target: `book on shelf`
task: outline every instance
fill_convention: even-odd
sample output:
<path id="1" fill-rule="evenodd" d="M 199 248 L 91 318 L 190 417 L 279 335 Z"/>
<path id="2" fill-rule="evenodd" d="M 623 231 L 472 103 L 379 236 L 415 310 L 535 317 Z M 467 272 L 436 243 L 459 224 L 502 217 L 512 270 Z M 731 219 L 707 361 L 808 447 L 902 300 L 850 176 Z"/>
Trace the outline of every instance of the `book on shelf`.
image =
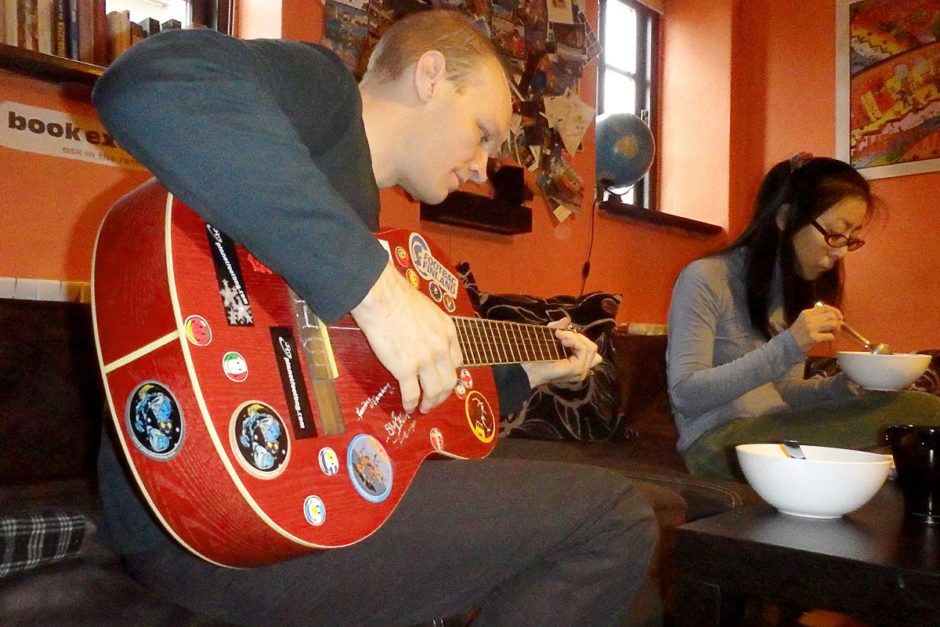
<path id="1" fill-rule="evenodd" d="M 55 11 L 54 6 L 55 0 L 35 0 L 36 4 L 37 46 L 37 51 L 47 54 L 54 54 L 54 28 Z"/>
<path id="2" fill-rule="evenodd" d="M 16 14 L 17 44 L 20 48 L 28 50 L 38 50 L 37 0 L 17 0 Z"/>
<path id="3" fill-rule="evenodd" d="M 77 21 L 77 35 L 78 43 L 76 60 L 87 63 L 93 64 L 96 62 L 95 55 L 95 21 L 94 14 L 95 0 L 71 0 L 78 6 Z"/>
<path id="4" fill-rule="evenodd" d="M 109 27 L 106 6 L 106 0 L 94 0 L 93 5 L 93 47 L 94 63 L 100 66 L 107 66 L 110 60 L 109 47 Z"/>
<path id="5" fill-rule="evenodd" d="M 130 33 L 130 45 L 133 46 L 134 45 L 146 37 L 142 28 L 139 23 L 131 22 L 129 23 Z"/>
<path id="6" fill-rule="evenodd" d="M 53 0 L 53 54 L 64 57 L 68 57 L 68 40 L 69 0 Z"/>
<path id="7" fill-rule="evenodd" d="M 154 18 L 150 17 L 146 17 L 138 23 L 145 37 L 148 37 L 156 34 L 160 32 L 160 22 Z"/>
<path id="8" fill-rule="evenodd" d="M 78 0 L 67 0 L 66 5 L 67 12 L 66 29 L 67 57 L 75 60 L 79 60 L 79 31 L 78 26 L 79 22 L 78 17 Z"/>
<path id="9" fill-rule="evenodd" d="M 0 11 L 3 15 L 3 27 L 0 33 L 0 41 L 5 44 L 14 46 L 18 45 L 17 23 L 18 21 L 18 0 L 0 0 Z"/>
<path id="10" fill-rule="evenodd" d="M 131 46 L 130 18 L 129 10 L 109 11 L 107 17 L 109 29 L 109 57 L 112 61 Z"/>

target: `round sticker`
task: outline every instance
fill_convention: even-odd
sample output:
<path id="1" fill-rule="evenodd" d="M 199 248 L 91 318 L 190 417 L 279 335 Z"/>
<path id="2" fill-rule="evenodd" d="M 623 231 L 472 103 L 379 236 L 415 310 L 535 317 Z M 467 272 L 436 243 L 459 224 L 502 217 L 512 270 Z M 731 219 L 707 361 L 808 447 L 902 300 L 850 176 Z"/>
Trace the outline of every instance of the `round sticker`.
<path id="1" fill-rule="evenodd" d="M 469 389 L 473 389 L 473 381 L 472 376 L 469 370 L 463 367 L 460 371 L 459 376 L 460 381 Z"/>
<path id="2" fill-rule="evenodd" d="M 396 246 L 395 251 L 395 255 L 396 259 L 401 266 L 406 267 L 410 265 L 408 254 L 406 250 L 403 246 Z"/>
<path id="3" fill-rule="evenodd" d="M 441 302 L 443 298 L 443 292 L 438 284 L 433 282 L 428 284 L 428 289 L 430 297 L 436 302 Z"/>
<path id="4" fill-rule="evenodd" d="M 441 431 L 437 428 L 432 428 L 430 431 L 429 436 L 432 448 L 436 451 L 443 451 L 443 435 Z"/>
<path id="5" fill-rule="evenodd" d="M 420 279 L 418 275 L 414 270 L 409 268 L 406 272 L 406 276 L 411 285 L 415 288 L 420 288 Z"/>
<path id="6" fill-rule="evenodd" d="M 165 386 L 152 380 L 137 386 L 128 399 L 125 413 L 128 433 L 137 449 L 150 458 L 163 461 L 175 455 L 182 446 L 184 434 L 184 422 L 182 413 L 175 398 Z"/>
<path id="7" fill-rule="evenodd" d="M 321 498 L 314 495 L 309 495 L 304 501 L 303 507 L 305 518 L 310 525 L 315 526 L 319 526 L 324 523 L 326 514 L 325 510 L 325 506 Z"/>
<path id="8" fill-rule="evenodd" d="M 477 391 L 472 391 L 467 396 L 465 403 L 466 416 L 472 432 L 482 442 L 487 443 L 493 440 L 496 432 L 496 419 L 488 401 L 484 395 Z"/>
<path id="9" fill-rule="evenodd" d="M 392 485 L 392 468 L 390 460 L 382 444 L 373 436 L 366 434 L 359 434 L 352 439 L 349 445 L 347 457 L 347 465 L 353 486 L 362 497 L 371 502 L 377 503 L 385 500 L 391 491 Z"/>
<path id="10" fill-rule="evenodd" d="M 447 312 L 452 313 L 456 310 L 456 305 L 454 300 L 449 294 L 444 294 L 443 299 L 443 305 Z"/>
<path id="11" fill-rule="evenodd" d="M 318 457 L 318 460 L 321 471 L 325 474 L 329 476 L 337 474 L 339 470 L 339 459 L 334 449 L 330 447 L 325 447 L 320 450 Z"/>
<path id="12" fill-rule="evenodd" d="M 282 472 L 288 462 L 289 452 L 289 439 L 283 420 L 271 407 L 259 402 L 250 402 L 241 406 L 233 417 L 230 435 L 233 447 L 237 452 L 236 457 L 245 469 L 254 475 L 263 478 L 273 478 Z"/>
<path id="13" fill-rule="evenodd" d="M 223 370 L 227 378 L 234 382 L 242 383 L 248 378 L 248 368 L 247 363 L 242 355 L 233 351 L 225 353 L 222 359 L 223 366 Z"/>
<path id="14" fill-rule="evenodd" d="M 191 315 L 185 320 L 184 325 L 185 334 L 188 341 L 192 344 L 198 347 L 203 347 L 209 345 L 212 339 L 211 329 L 208 323 L 202 316 L 196 315 Z"/>

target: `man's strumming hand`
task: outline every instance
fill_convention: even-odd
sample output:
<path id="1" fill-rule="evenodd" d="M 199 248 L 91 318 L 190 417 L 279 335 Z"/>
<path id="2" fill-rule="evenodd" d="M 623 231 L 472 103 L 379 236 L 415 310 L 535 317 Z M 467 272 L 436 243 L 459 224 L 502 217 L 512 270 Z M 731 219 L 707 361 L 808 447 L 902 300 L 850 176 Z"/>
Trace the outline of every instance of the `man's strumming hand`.
<path id="1" fill-rule="evenodd" d="M 424 414 L 447 399 L 457 383 L 456 370 L 463 361 L 453 321 L 426 297 L 415 289 L 389 264 L 364 298 L 350 313 L 364 334 L 380 362 L 388 369 L 398 382 L 404 410 L 409 413 L 417 407 Z"/>

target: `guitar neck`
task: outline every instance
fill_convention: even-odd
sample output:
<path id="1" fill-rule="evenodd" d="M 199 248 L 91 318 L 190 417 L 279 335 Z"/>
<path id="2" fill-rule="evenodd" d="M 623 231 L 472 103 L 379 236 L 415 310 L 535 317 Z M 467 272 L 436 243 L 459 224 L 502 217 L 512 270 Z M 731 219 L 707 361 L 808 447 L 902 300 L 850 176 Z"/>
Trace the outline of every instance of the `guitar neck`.
<path id="1" fill-rule="evenodd" d="M 553 361 L 566 358 L 568 353 L 555 336 L 555 330 L 542 326 L 467 317 L 453 317 L 465 365 L 475 366 L 509 364 L 528 362 Z"/>

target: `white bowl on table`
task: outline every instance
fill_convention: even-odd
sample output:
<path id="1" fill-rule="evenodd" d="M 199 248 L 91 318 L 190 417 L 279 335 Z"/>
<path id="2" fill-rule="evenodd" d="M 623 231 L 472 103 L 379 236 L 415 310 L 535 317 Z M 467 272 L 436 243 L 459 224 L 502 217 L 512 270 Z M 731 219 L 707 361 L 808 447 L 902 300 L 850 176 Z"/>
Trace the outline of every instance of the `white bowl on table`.
<path id="1" fill-rule="evenodd" d="M 905 353 L 885 354 L 874 354 L 870 352 L 850 351 L 837 352 L 837 360 L 840 367 L 852 381 L 869 390 L 894 391 L 903 390 L 916 381 L 930 365 L 931 355 Z"/>
<path id="2" fill-rule="evenodd" d="M 746 478 L 753 489 L 768 503 L 782 513 L 809 518 L 838 518 L 859 508 L 869 501 L 884 484 L 891 466 L 891 456 L 847 449 L 805 445 L 801 446 L 806 459 L 797 459 L 789 456 L 781 444 L 766 443 L 762 444 L 743 444 L 736 446 L 737 457 Z"/>

